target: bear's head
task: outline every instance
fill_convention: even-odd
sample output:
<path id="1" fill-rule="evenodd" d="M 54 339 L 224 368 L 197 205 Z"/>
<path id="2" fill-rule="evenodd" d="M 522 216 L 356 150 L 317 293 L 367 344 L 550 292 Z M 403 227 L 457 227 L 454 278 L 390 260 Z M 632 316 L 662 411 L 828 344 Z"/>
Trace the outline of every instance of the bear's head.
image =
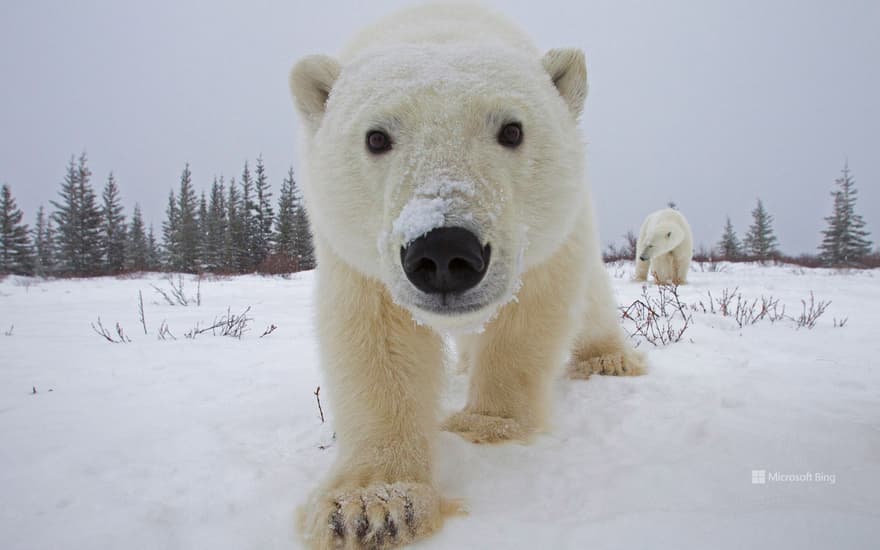
<path id="1" fill-rule="evenodd" d="M 580 50 L 552 50 L 542 57 L 501 45 L 445 43 L 400 45 L 366 51 L 343 64 L 323 54 L 304 58 L 292 69 L 290 84 L 305 132 L 302 156 L 307 169 L 302 187 L 317 243 L 361 273 L 383 282 L 395 302 L 411 311 L 417 320 L 442 329 L 468 329 L 480 326 L 516 294 L 522 273 L 547 260 L 564 243 L 587 199 L 583 177 L 584 147 L 577 125 L 587 92 L 585 62 Z"/>
<path id="2" fill-rule="evenodd" d="M 638 251 L 638 258 L 642 261 L 649 261 L 653 258 L 669 252 L 676 248 L 680 244 L 684 238 L 684 232 L 680 226 L 673 222 L 660 222 L 655 225 L 652 230 L 648 232 Z"/>

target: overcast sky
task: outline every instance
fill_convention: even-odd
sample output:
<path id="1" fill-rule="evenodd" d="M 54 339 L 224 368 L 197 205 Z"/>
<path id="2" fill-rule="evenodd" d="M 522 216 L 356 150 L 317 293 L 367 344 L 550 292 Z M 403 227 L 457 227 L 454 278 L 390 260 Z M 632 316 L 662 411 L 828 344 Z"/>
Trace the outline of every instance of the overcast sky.
<path id="1" fill-rule="evenodd" d="M 858 209 L 877 243 L 880 239 L 880 2 L 875 0 L 813 1 L 784 0 L 559 1 L 486 2 L 500 8 L 527 30 L 541 48 L 579 47 L 586 51 L 590 88 L 583 125 L 588 140 L 590 173 L 603 242 L 619 242 L 627 229 L 637 230 L 644 216 L 673 199 L 692 223 L 696 245 L 717 243 L 727 214 L 742 237 L 758 196 L 773 216 L 784 253 L 814 252 L 831 205 L 829 192 L 847 157 L 859 191 Z M 412 1 L 239 1 L 3 0 L 0 14 L 0 183 L 8 183 L 31 224 L 37 207 L 55 198 L 69 157 L 86 149 L 99 188 L 112 169 L 119 180 L 127 212 L 139 201 L 147 218 L 160 228 L 169 189 L 176 187 L 185 162 L 190 162 L 197 188 L 208 188 L 214 175 L 239 176 L 243 162 L 262 153 L 275 191 L 295 157 L 297 123 L 287 87 L 287 73 L 297 58 L 310 53 L 335 53 L 361 25 Z"/>

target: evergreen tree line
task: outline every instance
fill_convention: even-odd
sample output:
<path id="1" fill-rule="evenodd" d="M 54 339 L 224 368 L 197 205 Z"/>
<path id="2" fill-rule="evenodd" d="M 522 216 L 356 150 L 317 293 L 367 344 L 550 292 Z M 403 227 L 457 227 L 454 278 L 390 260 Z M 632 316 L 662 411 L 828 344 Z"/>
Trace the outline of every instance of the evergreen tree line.
<path id="1" fill-rule="evenodd" d="M 51 212 L 40 206 L 32 229 L 26 224 L 7 183 L 0 188 L 0 273 L 46 276 L 81 276 L 114 275 L 127 272 L 156 271 L 233 273 L 267 272 L 284 273 L 313 269 L 315 265 L 313 246 L 306 213 L 291 167 L 281 185 L 277 202 L 273 207 L 271 187 L 261 156 L 252 170 L 246 160 L 240 180 L 215 178 L 208 193 L 196 194 L 189 165 L 183 169 L 178 188 L 170 191 L 160 244 L 151 225 L 146 225 L 139 205 L 135 204 L 130 219 L 126 219 L 119 186 L 111 171 L 99 198 L 93 186 L 87 156 L 83 154 L 69 162 L 56 200 L 50 201 Z"/>
<path id="2" fill-rule="evenodd" d="M 862 217 L 855 211 L 857 194 L 854 180 L 846 162 L 840 176 L 834 182 L 835 186 L 831 193 L 833 199 L 832 214 L 824 218 L 827 224 L 826 228 L 821 232 L 822 240 L 818 248 L 817 264 L 834 267 L 859 267 L 867 265 L 866 260 L 872 255 L 872 245 Z M 768 213 L 760 198 L 752 212 L 752 222 L 742 242 L 737 236 L 729 217 L 727 217 L 722 236 L 715 247 L 714 258 L 732 261 L 751 260 L 764 261 L 780 259 L 781 255 L 778 248 L 778 242 L 773 229 L 773 216 Z"/>
<path id="3" fill-rule="evenodd" d="M 152 227 L 145 224 L 139 205 L 135 204 L 130 220 L 126 218 L 117 181 L 111 171 L 99 198 L 94 189 L 85 153 L 69 162 L 56 200 L 50 201 L 52 211 L 39 207 L 32 230 L 25 222 L 7 183 L 0 187 L 0 273 L 46 276 L 93 276 L 138 271 L 160 271 L 234 273 L 264 272 L 287 273 L 315 268 L 315 260 L 308 220 L 291 167 L 284 179 L 274 209 L 271 189 L 261 156 L 252 170 L 246 160 L 239 180 L 215 178 L 208 194 L 196 195 L 189 164 L 184 167 L 177 190 L 170 190 L 160 244 Z M 863 219 L 856 211 L 857 190 L 847 163 L 834 183 L 832 207 L 816 256 L 804 258 L 821 266 L 856 267 L 878 263 Z M 759 198 L 752 212 L 752 223 L 740 241 L 728 216 L 722 235 L 711 254 L 697 254 L 703 258 L 733 261 L 764 261 L 781 259 L 771 216 Z M 633 257 L 631 251 L 612 250 L 609 257 Z M 635 235 L 631 235 L 629 246 L 634 247 Z"/>

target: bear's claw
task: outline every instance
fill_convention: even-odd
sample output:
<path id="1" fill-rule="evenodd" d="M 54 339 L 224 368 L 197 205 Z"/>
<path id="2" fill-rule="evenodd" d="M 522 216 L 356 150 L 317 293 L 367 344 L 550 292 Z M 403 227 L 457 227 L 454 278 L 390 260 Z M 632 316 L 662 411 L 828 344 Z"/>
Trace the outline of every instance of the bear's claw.
<path id="1" fill-rule="evenodd" d="M 309 547 L 322 550 L 341 548 L 388 549 L 412 542 L 434 531 L 442 523 L 441 502 L 438 494 L 429 485 L 410 482 L 400 482 L 388 484 L 375 484 L 356 489 L 331 492 L 329 496 L 310 502 L 301 519 Z"/>

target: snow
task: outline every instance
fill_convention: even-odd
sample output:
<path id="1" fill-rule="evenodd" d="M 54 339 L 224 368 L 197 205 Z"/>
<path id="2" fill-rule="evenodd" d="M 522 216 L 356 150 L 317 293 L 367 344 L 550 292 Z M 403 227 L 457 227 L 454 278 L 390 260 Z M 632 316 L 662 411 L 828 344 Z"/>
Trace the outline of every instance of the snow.
<path id="1" fill-rule="evenodd" d="M 682 341 L 660 349 L 642 341 L 651 363 L 648 375 L 635 378 L 594 377 L 587 381 L 558 380 L 554 428 L 528 445 L 475 446 L 445 432 L 438 438 L 437 479 L 444 495 L 466 499 L 471 514 L 450 519 L 437 535 L 416 545 L 422 549 L 545 548 L 876 548 L 880 513 L 880 343 L 876 337 L 880 316 L 880 271 L 839 272 L 778 266 L 730 265 L 715 273 L 695 267 L 680 295 L 688 304 L 736 287 L 749 299 L 772 294 L 795 316 L 810 292 L 832 304 L 813 330 L 798 329 L 791 320 L 740 327 L 731 319 L 697 311 Z M 314 392 L 320 382 L 312 319 L 313 273 L 287 279 L 251 276 L 201 281 L 202 306 L 168 306 L 150 285 L 169 288 L 161 276 L 48 281 L 10 277 L 0 282 L 0 528 L 4 549 L 85 548 L 299 548 L 293 529 L 293 511 L 333 462 L 332 409 L 324 398 L 325 425 L 319 419 Z M 251 328 L 241 339 L 205 334 L 186 340 L 185 331 L 250 306 Z M 621 305 L 641 295 L 641 285 L 629 281 L 632 264 L 608 266 Z M 464 402 L 467 379 L 450 371 L 442 407 L 450 413 Z M 132 343 L 110 344 L 89 327 L 99 316 L 111 332 L 118 321 Z M 137 320 L 137 291 L 144 295 L 147 336 Z M 157 340 L 156 331 L 164 319 L 177 340 Z M 766 471 L 765 484 L 752 483 L 753 469 Z M 196 284 L 187 278 L 186 294 L 195 295 Z M 843 328 L 834 327 L 834 319 L 848 318 Z M 808 481 L 781 481 L 792 474 Z M 260 338 L 271 323 L 279 329 Z"/>
<path id="2" fill-rule="evenodd" d="M 470 216 L 465 198 L 471 198 L 476 194 L 474 183 L 443 178 L 438 178 L 430 180 L 417 188 L 412 199 L 406 203 L 392 225 L 392 234 L 399 237 L 404 244 L 408 244 L 436 228 L 443 226 L 448 216 L 455 215 L 462 217 Z M 388 241 L 386 236 L 380 239 L 379 248 L 383 248 L 383 243 Z"/>
<path id="3" fill-rule="evenodd" d="M 444 197 L 417 197 L 408 202 L 393 223 L 392 228 L 394 234 L 400 235 L 403 243 L 408 244 L 432 230 L 442 226 L 446 216 L 451 210 L 451 204 L 452 200 Z"/>

